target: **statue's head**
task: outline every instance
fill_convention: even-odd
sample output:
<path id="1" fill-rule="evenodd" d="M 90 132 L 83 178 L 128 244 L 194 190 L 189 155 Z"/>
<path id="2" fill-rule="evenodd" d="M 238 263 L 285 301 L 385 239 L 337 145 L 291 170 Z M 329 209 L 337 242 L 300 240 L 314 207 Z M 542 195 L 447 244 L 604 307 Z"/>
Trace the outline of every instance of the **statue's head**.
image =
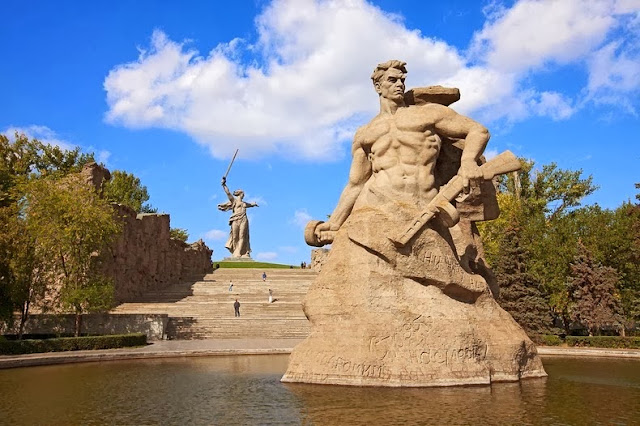
<path id="1" fill-rule="evenodd" d="M 243 190 L 239 189 L 233 192 L 233 195 L 242 199 L 244 196 L 245 195 Z"/>
<path id="2" fill-rule="evenodd" d="M 391 60 L 380 64 L 375 68 L 371 77 L 376 91 L 380 96 L 394 101 L 395 102 L 401 102 L 404 100 L 405 80 L 407 71 L 405 66 L 405 62 L 397 60 Z"/>

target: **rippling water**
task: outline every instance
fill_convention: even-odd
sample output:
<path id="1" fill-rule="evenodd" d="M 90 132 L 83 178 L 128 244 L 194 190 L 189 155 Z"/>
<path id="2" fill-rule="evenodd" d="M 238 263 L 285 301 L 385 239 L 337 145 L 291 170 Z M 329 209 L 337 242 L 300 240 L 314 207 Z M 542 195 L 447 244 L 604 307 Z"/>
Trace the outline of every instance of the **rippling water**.
<path id="1" fill-rule="evenodd" d="M 474 387 L 404 389 L 340 387 L 335 386 L 282 384 L 278 381 L 286 368 L 288 356 L 284 355 L 166 359 L 96 363 L 0 370 L 0 424 L 87 425 L 116 424 L 120 425 L 301 424 L 334 425 L 367 424 L 431 424 L 435 425 L 478 424 L 582 425 L 587 424 L 640 424 L 640 361 L 611 359 L 542 358 L 549 377 L 508 384 Z"/>

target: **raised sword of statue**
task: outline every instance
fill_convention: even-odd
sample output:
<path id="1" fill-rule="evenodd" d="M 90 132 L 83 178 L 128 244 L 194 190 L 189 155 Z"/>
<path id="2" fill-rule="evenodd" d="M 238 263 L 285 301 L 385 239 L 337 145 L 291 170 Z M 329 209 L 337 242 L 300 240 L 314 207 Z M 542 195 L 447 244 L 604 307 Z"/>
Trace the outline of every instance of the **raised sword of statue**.
<path id="1" fill-rule="evenodd" d="M 238 153 L 239 149 L 236 149 L 236 150 L 234 154 L 226 172 L 223 177 L 223 181 L 226 181 L 226 179 L 231 168 Z"/>

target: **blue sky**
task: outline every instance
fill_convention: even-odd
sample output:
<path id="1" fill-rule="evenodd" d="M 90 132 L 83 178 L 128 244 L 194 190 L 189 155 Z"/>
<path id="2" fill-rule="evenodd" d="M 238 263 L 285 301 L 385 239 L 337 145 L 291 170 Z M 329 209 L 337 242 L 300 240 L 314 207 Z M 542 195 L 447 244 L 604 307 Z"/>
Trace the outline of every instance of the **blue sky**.
<path id="1" fill-rule="evenodd" d="M 453 108 L 485 124 L 493 135 L 486 152 L 490 155 L 508 149 L 541 165 L 556 161 L 561 168 L 582 169 L 601 188 L 584 202 L 614 208 L 637 194 L 633 184 L 640 181 L 640 0 L 477 1 L 239 0 L 234 2 L 106 1 L 5 1 L 0 4 L 0 53 L 4 64 L 0 69 L 0 132 L 12 134 L 16 129 L 45 141 L 92 152 L 111 169 L 135 173 L 149 189 L 151 205 L 171 215 L 171 226 L 187 228 L 192 242 L 202 237 L 213 250 L 215 260 L 228 256 L 224 243 L 228 230 L 228 215 L 215 207 L 226 199 L 219 182 L 236 147 L 241 151 L 227 179 L 231 190 L 242 188 L 260 207 L 249 210 L 253 258 L 295 264 L 309 259 L 310 248 L 303 243 L 303 224 L 311 218 L 322 219 L 332 212 L 348 176 L 350 140 L 355 130 L 376 115 L 379 102 L 368 78 L 376 64 L 394 58 L 408 62 L 407 88 L 439 84 L 460 87 L 462 98 Z"/>

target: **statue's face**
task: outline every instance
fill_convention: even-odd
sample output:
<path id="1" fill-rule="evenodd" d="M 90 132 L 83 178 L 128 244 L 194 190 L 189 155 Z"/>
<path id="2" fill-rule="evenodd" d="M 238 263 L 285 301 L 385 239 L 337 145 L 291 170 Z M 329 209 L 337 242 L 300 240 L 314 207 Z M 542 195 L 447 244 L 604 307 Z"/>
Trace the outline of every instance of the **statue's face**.
<path id="1" fill-rule="evenodd" d="M 404 99 L 405 85 L 405 74 L 401 71 L 395 68 L 391 68 L 386 71 L 384 75 L 375 85 L 376 90 L 379 95 L 395 102 L 399 102 Z"/>
<path id="2" fill-rule="evenodd" d="M 241 190 L 238 190 L 234 191 L 233 195 L 240 198 L 241 200 L 244 196 L 244 192 Z"/>

